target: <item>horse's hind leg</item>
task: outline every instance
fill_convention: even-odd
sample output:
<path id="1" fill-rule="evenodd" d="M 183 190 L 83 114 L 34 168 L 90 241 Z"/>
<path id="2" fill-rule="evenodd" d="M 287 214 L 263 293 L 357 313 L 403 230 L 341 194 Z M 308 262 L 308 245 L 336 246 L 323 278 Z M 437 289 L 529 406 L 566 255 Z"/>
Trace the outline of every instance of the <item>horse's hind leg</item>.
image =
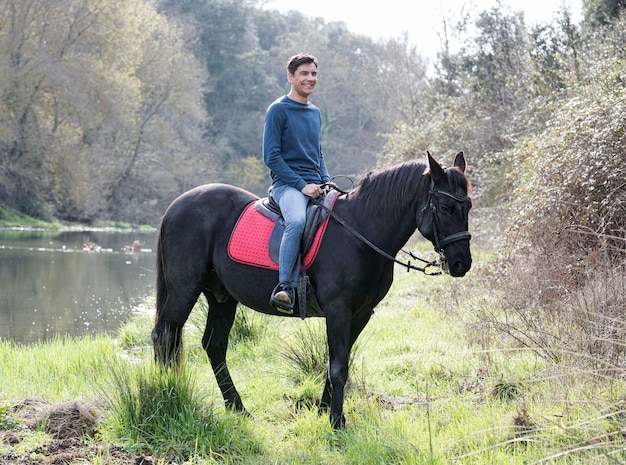
<path id="1" fill-rule="evenodd" d="M 179 291 L 169 292 L 166 300 L 162 307 L 157 310 L 157 315 L 154 327 L 152 331 L 152 337 L 154 348 L 156 361 L 165 365 L 177 366 L 180 361 L 183 327 L 201 292 L 188 289 L 187 292 L 181 294 Z"/>
<path id="2" fill-rule="evenodd" d="M 160 249 L 157 254 L 157 307 L 155 323 L 152 333 L 152 337 L 156 361 L 162 364 L 176 366 L 180 361 L 183 327 L 204 286 L 205 274 L 201 264 L 194 267 L 188 266 L 182 269 L 189 271 L 185 276 L 181 273 L 165 273 L 164 261 Z"/>
<path id="3" fill-rule="evenodd" d="M 229 334 L 235 319 L 237 303 L 235 299 L 229 296 L 225 302 L 221 303 L 209 292 L 204 292 L 209 304 L 207 323 L 202 341 L 203 346 L 209 358 L 216 380 L 221 391 L 225 402 L 226 408 L 239 412 L 247 413 L 244 407 L 239 394 L 235 387 L 227 366 L 226 360 L 226 356 Z"/>
<path id="4" fill-rule="evenodd" d="M 182 327 L 173 326 L 158 320 L 153 329 L 151 334 L 153 342 L 155 360 L 162 365 L 175 367 L 179 365 L 182 337 Z"/>

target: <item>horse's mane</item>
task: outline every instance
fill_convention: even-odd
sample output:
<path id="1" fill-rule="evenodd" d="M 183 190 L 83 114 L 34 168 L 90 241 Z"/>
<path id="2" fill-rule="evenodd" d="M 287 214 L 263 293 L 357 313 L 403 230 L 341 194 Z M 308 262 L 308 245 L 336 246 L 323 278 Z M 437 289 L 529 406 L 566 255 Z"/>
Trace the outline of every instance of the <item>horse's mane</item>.
<path id="1" fill-rule="evenodd" d="M 386 216 L 392 217 L 402 213 L 410 203 L 416 201 L 416 195 L 426 196 L 428 194 L 427 179 L 424 175 L 427 167 L 424 162 L 410 161 L 389 168 L 374 170 L 367 173 L 356 181 L 355 188 L 350 197 L 361 202 L 368 215 Z"/>
<path id="2" fill-rule="evenodd" d="M 370 171 L 356 181 L 354 191 L 349 195 L 353 199 L 361 201 L 367 214 L 389 217 L 393 217 L 403 213 L 412 202 L 425 200 L 430 190 L 429 178 L 424 174 L 428 174 L 428 167 L 424 162 L 410 161 L 388 168 Z M 469 181 L 463 172 L 455 168 L 446 168 L 445 172 L 447 176 L 451 192 L 456 192 L 457 188 L 462 188 L 465 192 L 469 192 L 471 188 Z"/>

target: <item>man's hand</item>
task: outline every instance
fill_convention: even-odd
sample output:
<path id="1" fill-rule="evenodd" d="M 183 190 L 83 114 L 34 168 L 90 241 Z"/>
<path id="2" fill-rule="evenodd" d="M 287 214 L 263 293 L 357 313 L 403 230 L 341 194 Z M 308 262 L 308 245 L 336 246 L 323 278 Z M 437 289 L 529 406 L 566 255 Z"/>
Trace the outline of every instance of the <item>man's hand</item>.
<path id="1" fill-rule="evenodd" d="M 314 184 L 306 184 L 301 191 L 303 194 L 315 199 L 322 195 L 322 190 L 321 186 Z"/>

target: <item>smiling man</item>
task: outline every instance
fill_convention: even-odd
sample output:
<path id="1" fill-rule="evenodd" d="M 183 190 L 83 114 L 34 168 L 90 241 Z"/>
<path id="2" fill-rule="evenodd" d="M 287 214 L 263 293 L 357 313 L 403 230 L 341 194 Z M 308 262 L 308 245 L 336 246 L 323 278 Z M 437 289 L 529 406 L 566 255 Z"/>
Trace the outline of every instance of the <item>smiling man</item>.
<path id="1" fill-rule="evenodd" d="M 299 54 L 290 58 L 287 65 L 287 78 L 290 85 L 290 92 L 274 101 L 266 111 L 263 138 L 263 150 L 264 162 L 270 170 L 272 182 L 269 193 L 280 207 L 285 223 L 285 228 L 280 247 L 279 258 L 279 281 L 270 298 L 270 303 L 283 313 L 292 314 L 295 300 L 294 289 L 297 285 L 299 270 L 297 263 L 301 238 L 304 230 L 306 218 L 306 208 L 310 198 L 316 198 L 323 194 L 321 184 L 330 180 L 323 156 L 321 144 L 321 126 L 322 122 L 320 110 L 308 100 L 318 80 L 318 66 L 316 57 L 306 54 Z"/>

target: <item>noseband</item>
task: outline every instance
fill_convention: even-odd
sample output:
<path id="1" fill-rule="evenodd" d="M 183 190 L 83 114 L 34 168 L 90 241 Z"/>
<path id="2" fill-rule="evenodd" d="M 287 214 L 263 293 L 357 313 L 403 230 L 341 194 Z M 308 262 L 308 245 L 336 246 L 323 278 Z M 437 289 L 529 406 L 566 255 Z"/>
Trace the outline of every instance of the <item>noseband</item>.
<path id="1" fill-rule="evenodd" d="M 458 197 L 448 192 L 440 190 L 436 190 L 433 185 L 429 193 L 428 206 L 423 209 L 430 207 L 432 214 L 433 233 L 434 239 L 435 251 L 440 255 L 443 267 L 445 268 L 446 264 L 444 249 L 449 244 L 459 241 L 471 239 L 471 234 L 467 231 L 460 231 L 447 236 L 443 236 L 442 229 L 440 223 L 438 211 L 438 205 L 437 197 L 442 195 L 452 199 L 459 203 L 463 203 L 469 200 L 469 196 Z"/>

